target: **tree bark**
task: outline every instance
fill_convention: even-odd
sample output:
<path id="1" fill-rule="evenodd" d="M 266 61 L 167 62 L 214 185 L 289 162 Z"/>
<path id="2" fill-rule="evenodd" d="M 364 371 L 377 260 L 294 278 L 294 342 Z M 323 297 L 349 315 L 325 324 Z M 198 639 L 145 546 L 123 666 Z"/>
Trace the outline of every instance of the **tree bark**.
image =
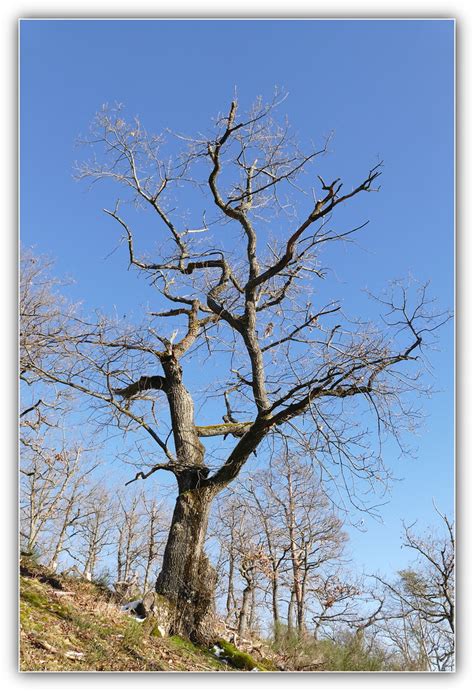
<path id="1" fill-rule="evenodd" d="M 172 633 L 186 636 L 196 641 L 206 641 L 212 633 L 212 617 L 214 613 L 214 596 L 216 581 L 216 575 L 204 551 L 204 543 L 206 535 L 209 513 L 213 495 L 209 490 L 197 487 L 180 492 L 177 498 L 167 543 L 164 554 L 162 568 L 156 583 L 156 592 L 165 597 L 174 605 L 175 613 L 172 625 Z M 186 484 L 192 482 L 188 477 Z"/>
<path id="2" fill-rule="evenodd" d="M 234 578 L 235 564 L 235 557 L 234 553 L 233 536 L 231 532 L 231 543 L 229 547 L 229 560 L 228 581 L 226 603 L 226 621 L 229 621 L 231 617 L 235 612 Z"/>
<path id="3" fill-rule="evenodd" d="M 279 611 L 279 605 L 278 601 L 279 591 L 278 575 L 275 569 L 272 574 L 272 579 L 271 583 L 272 591 L 272 612 L 273 618 L 274 634 L 275 640 L 279 640 L 281 632 L 281 623 Z"/>
<path id="4" fill-rule="evenodd" d="M 291 633 L 294 628 L 294 613 L 295 597 L 294 590 L 291 590 L 289 602 L 288 604 L 287 619 L 288 632 Z"/>
<path id="5" fill-rule="evenodd" d="M 253 589 L 251 584 L 247 584 L 243 591 L 242 603 L 239 617 L 238 630 L 238 635 L 242 638 L 245 634 L 248 626 L 250 613 L 252 595 Z"/>
<path id="6" fill-rule="evenodd" d="M 181 367 L 175 355 L 168 355 L 161 360 L 166 377 L 165 385 L 170 411 L 176 455 L 175 472 L 179 489 L 163 559 L 162 568 L 156 583 L 156 592 L 169 600 L 174 607 L 172 631 L 196 641 L 206 640 L 211 633 L 216 575 L 204 552 L 204 546 L 211 504 L 216 492 L 216 488 L 201 486 L 209 471 L 204 464 L 204 448 L 199 439 L 195 426 L 193 400 L 183 383 Z"/>

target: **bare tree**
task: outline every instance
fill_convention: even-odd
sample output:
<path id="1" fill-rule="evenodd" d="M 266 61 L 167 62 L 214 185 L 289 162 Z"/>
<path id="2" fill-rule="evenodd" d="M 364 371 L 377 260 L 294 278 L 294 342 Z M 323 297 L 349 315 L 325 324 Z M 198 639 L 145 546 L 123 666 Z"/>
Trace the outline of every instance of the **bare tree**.
<path id="1" fill-rule="evenodd" d="M 36 256 L 31 249 L 22 250 L 19 299 L 19 323 L 20 434 L 20 544 L 27 552 L 36 551 L 39 546 L 42 558 L 49 556 L 50 567 L 54 568 L 67 540 L 67 534 L 77 508 L 79 485 L 94 468 L 86 461 L 82 473 L 80 460 L 84 450 L 81 445 L 65 439 L 64 425 L 71 408 L 71 392 L 50 382 L 38 372 L 49 368 L 59 358 L 72 311 L 58 293 L 59 282 L 51 276 L 52 261 L 43 256 Z"/>
<path id="2" fill-rule="evenodd" d="M 142 494 L 143 508 L 143 517 L 147 524 L 144 527 L 145 538 L 140 557 L 142 561 L 143 575 L 143 590 L 146 592 L 151 586 L 152 573 L 157 564 L 157 559 L 161 554 L 164 547 L 165 540 L 168 530 L 168 521 L 164 520 L 162 508 L 154 499 L 148 499 Z"/>
<path id="3" fill-rule="evenodd" d="M 93 580 L 99 576 L 99 566 L 104 558 L 110 554 L 111 548 L 114 544 L 114 529 L 117 523 L 117 508 L 113 503 L 107 490 L 97 485 L 85 499 L 81 511 L 81 519 L 77 524 L 75 544 L 70 551 L 70 556 L 81 565 L 83 576 L 88 580 Z"/>
<path id="4" fill-rule="evenodd" d="M 361 593 L 360 588 L 354 583 L 337 571 L 332 573 L 321 573 L 311 589 L 313 614 L 312 619 L 314 627 L 313 632 L 315 639 L 323 633 L 326 635 L 340 625 L 360 630 L 365 627 L 366 620 L 362 617 L 358 597 Z"/>
<path id="5" fill-rule="evenodd" d="M 236 580 L 238 576 L 238 543 L 242 530 L 241 526 L 244 513 L 242 509 L 243 503 L 240 497 L 224 493 L 219 497 L 210 527 L 208 541 L 216 541 L 218 553 L 216 562 L 217 586 L 217 592 L 225 598 L 225 619 L 228 624 L 236 624 L 238 611 L 236 588 Z"/>
<path id="6" fill-rule="evenodd" d="M 405 528 L 405 545 L 416 553 L 416 561 L 408 568 L 400 571 L 398 582 L 391 582 L 376 576 L 385 589 L 387 602 L 386 615 L 391 624 L 387 629 L 387 635 L 397 650 L 409 664 L 442 671 L 451 670 L 454 665 L 454 642 L 455 620 L 454 585 L 454 569 L 455 543 L 453 523 L 447 516 L 436 510 L 441 520 L 443 531 L 442 536 L 433 528 L 424 536 L 416 535 L 413 531 L 413 525 Z"/>
<path id="7" fill-rule="evenodd" d="M 38 373 L 43 369 L 49 369 L 50 365 L 60 356 L 62 344 L 66 337 L 68 324 L 74 310 L 61 296 L 58 291 L 61 282 L 51 276 L 52 261 L 44 256 L 36 256 L 31 249 L 23 249 L 21 255 L 20 266 L 19 315 L 19 373 L 21 385 L 21 398 L 20 421 L 23 427 L 37 430 L 42 426 L 51 424 L 48 413 L 61 410 L 66 391 L 57 387 L 45 386 L 47 380 Z"/>
<path id="8" fill-rule="evenodd" d="M 225 602 L 226 622 L 241 637 L 257 626 L 257 590 L 262 587 L 262 576 L 269 577 L 269 560 L 262 541 L 263 537 L 259 519 L 244 493 L 237 491 L 223 494 L 219 500 L 211 522 L 210 539 L 216 541 L 219 547 L 216 569 L 220 594 Z"/>
<path id="9" fill-rule="evenodd" d="M 241 605 L 238 620 L 238 633 L 241 638 L 250 630 L 255 630 L 256 600 L 257 590 L 259 583 L 259 576 L 264 573 L 268 572 L 268 558 L 262 546 L 258 545 L 257 546 L 247 543 L 244 548 L 242 544 L 240 551 L 239 571 L 245 585 L 243 589 Z"/>
<path id="10" fill-rule="evenodd" d="M 319 479 L 311 462 L 297 456 L 286 448 L 272 459 L 269 470 L 257 472 L 240 484 L 239 493 L 249 515 L 253 516 L 254 530 L 265 548 L 274 634 L 277 638 L 281 627 L 281 600 L 287 598 L 287 623 L 290 628 L 296 628 L 300 635 L 304 633 L 308 622 L 308 601 L 312 599 L 325 575 L 325 566 L 332 575 L 339 567 L 346 537 L 342 530 L 342 522 L 320 486 Z"/>
<path id="11" fill-rule="evenodd" d="M 321 262 L 324 247 L 350 238 L 365 222 L 335 230 L 334 213 L 375 187 L 382 170 L 379 162 L 347 189 L 339 178 L 327 180 L 311 171 L 328 149 L 326 144 L 305 154 L 296 143 L 287 122 L 273 121 L 278 98 L 267 106 L 259 99 L 249 113 L 240 117 L 235 99 L 226 114 L 218 117 L 214 134 L 196 138 L 178 137 L 185 150 L 168 154 L 163 137 L 149 135 L 137 118 L 128 124 L 121 109 L 102 109 L 85 141 L 94 147 L 95 157 L 78 168 L 80 179 L 115 181 L 144 219 L 143 210 L 151 212 L 162 232 L 160 245 L 146 249 L 146 233 L 135 230 L 131 209 L 118 200 L 106 213 L 123 233 L 130 266 L 143 273 L 156 290 L 156 307 L 141 324 L 124 325 L 119 319 L 77 320 L 74 339 L 69 342 L 69 362 L 47 370 L 39 364 L 33 366 L 39 375 L 92 397 L 103 422 L 114 423 L 127 430 L 139 429 L 150 437 L 160 457 L 135 474 L 136 481 L 163 469 L 176 477 L 178 494 L 156 590 L 180 608 L 180 632 L 195 638 L 206 635 L 208 616 L 213 610 L 215 576 L 203 549 L 212 499 L 233 482 L 264 440 L 277 433 L 296 433 L 316 451 L 328 475 L 336 468 L 342 485 L 357 504 L 357 484 L 365 480 L 376 485 L 386 477 L 381 454 L 372 449 L 364 427 L 357 425 L 357 414 L 364 406 L 373 411 L 381 438 L 386 431 L 400 438 L 403 422 L 415 416 L 402 394 L 418 386 L 417 355 L 446 317 L 432 311 L 423 288 L 414 301 L 400 285 L 384 300 L 392 327 L 349 321 L 337 300 L 315 304 L 307 298 L 326 272 Z M 208 398 L 222 392 L 223 420 L 204 425 L 196 420 L 195 403 L 205 403 L 200 389 L 190 392 L 190 368 L 195 372 L 197 358 L 206 363 Z M 184 212 L 187 193 L 191 212 Z M 268 228 L 278 228 L 273 238 Z"/>
<path id="12" fill-rule="evenodd" d="M 341 557 L 346 537 L 342 530 L 342 521 L 336 514 L 320 487 L 314 469 L 296 456 L 286 452 L 272 462 L 272 471 L 264 485 L 271 497 L 276 510 L 281 512 L 283 524 L 287 539 L 291 577 L 290 590 L 293 596 L 296 613 L 296 622 L 299 634 L 304 633 L 306 625 L 307 594 L 315 577 L 320 577 L 322 568 L 330 561 L 332 570 L 336 568 L 336 562 Z"/>
<path id="13" fill-rule="evenodd" d="M 20 529 L 22 550 L 29 553 L 41 552 L 42 557 L 48 557 L 49 566 L 55 569 L 60 555 L 64 550 L 68 535 L 68 531 L 76 520 L 81 497 L 87 489 L 86 484 L 88 475 L 94 471 L 98 463 L 89 459 L 82 461 L 83 448 L 77 447 L 48 448 L 45 436 L 22 438 L 21 480 L 20 485 Z"/>
<path id="14" fill-rule="evenodd" d="M 278 639 L 281 628 L 280 597 L 282 582 L 282 576 L 287 568 L 287 558 L 290 550 L 287 532 L 281 513 L 281 504 L 277 504 L 273 492 L 272 477 L 265 473 L 257 473 L 254 480 L 250 479 L 242 484 L 242 494 L 247 503 L 248 511 L 255 519 L 255 529 L 260 532 L 262 545 L 264 545 L 267 562 L 266 567 L 269 583 L 274 637 Z"/>
<path id="15" fill-rule="evenodd" d="M 132 576 L 142 549 L 141 540 L 141 527 L 140 496 L 134 496 L 128 499 L 128 500 L 119 494 L 117 498 L 119 506 L 119 514 L 116 521 L 118 538 L 116 555 L 117 563 L 117 581 L 128 582 Z"/>
<path id="16" fill-rule="evenodd" d="M 48 565 L 52 570 L 56 571 L 61 557 L 67 550 L 76 533 L 76 527 L 81 518 L 81 507 L 90 490 L 91 484 L 91 477 L 100 464 L 95 459 L 83 458 L 83 450 L 76 447 L 71 453 L 72 463 L 67 463 L 66 468 L 63 473 L 63 477 L 59 476 L 59 480 L 62 484 L 65 478 L 69 478 L 56 511 L 56 517 L 50 529 L 51 535 L 51 547 Z"/>

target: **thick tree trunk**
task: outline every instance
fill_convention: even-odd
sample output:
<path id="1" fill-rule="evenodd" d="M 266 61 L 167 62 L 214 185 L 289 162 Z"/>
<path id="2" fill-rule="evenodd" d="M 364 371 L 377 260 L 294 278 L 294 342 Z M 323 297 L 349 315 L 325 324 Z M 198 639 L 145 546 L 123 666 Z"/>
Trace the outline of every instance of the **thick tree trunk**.
<path id="1" fill-rule="evenodd" d="M 205 640 L 209 638 L 214 606 L 216 575 L 204 552 L 204 546 L 211 503 L 216 491 L 201 486 L 209 471 L 204 464 L 204 448 L 195 429 L 193 400 L 183 383 L 181 366 L 175 356 L 171 354 L 161 359 L 166 378 L 165 389 L 169 404 L 176 455 L 177 477 L 179 492 L 176 502 L 163 559 L 162 568 L 156 583 L 156 591 L 172 603 L 174 611 L 171 631 L 195 640 Z"/>
<path id="2" fill-rule="evenodd" d="M 162 568 L 156 583 L 156 592 L 167 598 L 174 606 L 175 613 L 172 625 L 172 633 L 184 635 L 194 640 L 207 640 L 211 634 L 216 580 L 216 575 L 205 554 L 204 547 L 210 507 L 214 495 L 208 490 L 198 487 L 181 492 L 177 498 L 167 543 L 164 554 Z"/>

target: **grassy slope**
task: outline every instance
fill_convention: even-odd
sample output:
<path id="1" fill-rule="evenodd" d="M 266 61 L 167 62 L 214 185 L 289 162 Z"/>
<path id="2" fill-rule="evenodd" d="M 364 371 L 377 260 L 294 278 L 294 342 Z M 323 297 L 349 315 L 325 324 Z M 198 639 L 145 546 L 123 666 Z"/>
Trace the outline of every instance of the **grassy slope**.
<path id="1" fill-rule="evenodd" d="M 73 594 L 64 594 L 45 580 L 45 573 L 40 569 L 23 570 L 25 575 L 20 576 L 20 671 L 235 671 L 235 669 L 217 659 L 208 651 L 178 637 L 162 638 L 153 631 L 150 622 L 139 623 L 132 617 L 122 614 L 107 592 L 94 584 L 72 579 L 60 578 L 63 589 Z"/>
<path id="2" fill-rule="evenodd" d="M 237 671 L 256 669 L 264 671 L 282 670 L 329 671 L 375 671 L 401 668 L 394 665 L 388 665 L 376 651 L 371 653 L 365 651 L 361 640 L 353 636 L 344 644 L 336 644 L 330 641 L 316 641 L 310 638 L 305 642 L 290 637 L 280 644 L 278 653 L 265 646 L 269 659 L 261 657 L 257 660 L 224 640 L 215 641 L 224 651 L 227 662 L 218 659 L 208 650 L 178 637 L 162 638 L 150 619 L 140 623 L 131 616 L 121 613 L 117 602 L 110 591 L 96 584 L 72 578 L 54 576 L 41 567 L 23 560 L 21 565 L 20 588 L 20 670 L 25 671 Z"/>

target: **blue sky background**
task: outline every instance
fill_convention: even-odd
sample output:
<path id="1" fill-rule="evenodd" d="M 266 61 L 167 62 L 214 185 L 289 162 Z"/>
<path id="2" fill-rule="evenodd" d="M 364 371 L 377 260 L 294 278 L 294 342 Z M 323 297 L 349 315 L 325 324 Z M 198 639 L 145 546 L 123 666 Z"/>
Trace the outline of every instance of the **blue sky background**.
<path id="1" fill-rule="evenodd" d="M 276 84 L 290 93 L 281 108 L 304 143 L 317 142 L 334 130 L 330 156 L 323 160 L 321 173 L 356 181 L 381 157 L 384 161 L 381 193 L 364 196 L 352 209 L 354 223 L 371 219 L 355 244 L 333 251 L 334 280 L 348 310 L 369 317 L 372 309 L 359 289 L 381 290 L 390 279 L 413 275 L 421 281 L 431 279 L 431 290 L 443 307 L 453 308 L 453 230 L 454 26 L 453 21 L 110 21 L 21 21 L 21 241 L 55 257 L 57 272 L 76 279 L 68 292 L 73 299 L 82 299 L 87 308 L 117 309 L 126 313 L 137 312 L 150 296 L 143 281 L 127 271 L 124 248 L 108 256 L 117 245 L 117 230 L 100 209 L 113 204 L 113 195 L 97 186 L 92 191 L 72 178 L 73 162 L 85 155 L 74 143 L 103 103 L 124 102 L 130 115 L 138 114 L 150 132 L 168 127 L 191 134 L 210 129 L 211 117 L 228 107 L 236 86 L 241 104 L 249 105 L 258 93 L 270 98 Z M 400 551 L 401 520 L 419 520 L 421 527 L 433 521 L 432 497 L 442 511 L 453 511 L 453 326 L 443 329 L 438 351 L 432 357 L 437 392 L 424 406 L 429 418 L 417 442 L 418 459 L 387 458 L 401 480 L 393 485 L 391 502 L 383 510 L 383 525 L 366 519 L 366 533 L 351 529 L 351 548 L 358 565 L 368 571 L 388 571 L 403 565 L 408 557 Z"/>

